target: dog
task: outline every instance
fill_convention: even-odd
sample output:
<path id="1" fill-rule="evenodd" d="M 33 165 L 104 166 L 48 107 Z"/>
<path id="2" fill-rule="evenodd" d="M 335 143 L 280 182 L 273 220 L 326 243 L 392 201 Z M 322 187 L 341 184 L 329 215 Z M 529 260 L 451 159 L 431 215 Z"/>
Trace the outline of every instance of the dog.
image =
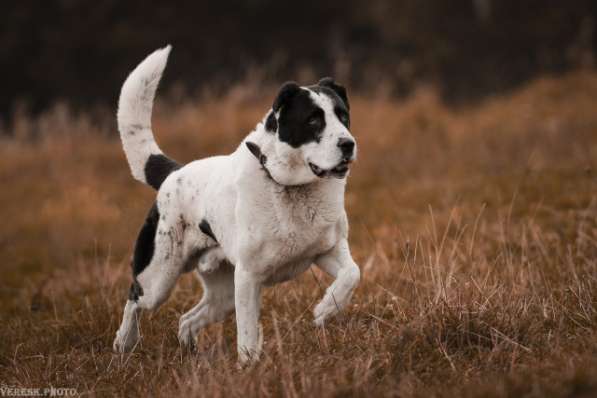
<path id="1" fill-rule="evenodd" d="M 265 116 L 232 154 L 201 159 L 182 166 L 162 153 L 153 136 L 151 118 L 154 97 L 171 49 L 169 45 L 152 53 L 133 70 L 122 86 L 117 113 L 118 127 L 125 154 L 134 178 L 157 189 L 157 198 L 139 232 L 132 259 L 133 280 L 113 346 L 115 351 L 121 353 L 133 350 L 139 340 L 138 318 L 142 310 L 154 310 L 167 300 L 180 275 L 195 270 L 203 288 L 203 299 L 180 318 L 178 336 L 181 346 L 192 347 L 200 330 L 209 324 L 221 321 L 234 310 L 236 315 L 238 360 L 241 364 L 258 360 L 262 349 L 263 335 L 259 320 L 261 291 L 264 287 L 290 280 L 315 265 L 335 278 L 314 310 L 314 323 L 320 326 L 347 305 L 360 279 L 360 269 L 351 256 L 348 241 L 348 223 L 344 205 L 345 186 L 350 166 L 357 156 L 356 142 L 350 131 L 349 102 L 345 88 L 330 78 L 323 78 L 315 85 L 303 87 L 292 81 L 283 84 Z"/>

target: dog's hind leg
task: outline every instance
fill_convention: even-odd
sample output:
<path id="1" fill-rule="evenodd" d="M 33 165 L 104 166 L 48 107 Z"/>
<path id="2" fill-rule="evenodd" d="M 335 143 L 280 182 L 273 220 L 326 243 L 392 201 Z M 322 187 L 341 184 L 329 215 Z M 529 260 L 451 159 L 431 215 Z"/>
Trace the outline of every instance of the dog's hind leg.
<path id="1" fill-rule="evenodd" d="M 234 310 L 234 268 L 226 261 L 214 256 L 211 260 L 219 262 L 219 264 L 200 263 L 197 270 L 197 274 L 202 284 L 203 290 L 203 295 L 201 301 L 194 307 L 180 318 L 178 337 L 181 345 L 187 347 L 192 345 L 201 329 L 212 323 L 221 321 Z"/>
<path id="2" fill-rule="evenodd" d="M 321 256 L 315 260 L 317 266 L 335 278 L 334 282 L 327 289 L 324 297 L 317 305 L 314 310 L 314 321 L 317 326 L 323 326 L 326 319 L 336 314 L 347 305 L 360 279 L 360 272 L 359 268 L 352 258 L 347 241 L 343 239 L 329 252 Z"/>
<path id="3" fill-rule="evenodd" d="M 193 268 L 197 277 L 201 283 L 204 291 L 205 289 L 204 279 L 202 279 L 201 274 L 208 274 L 217 270 L 221 265 L 226 264 L 226 259 L 224 254 L 220 247 L 217 246 L 209 249 L 198 258 L 196 263 Z M 199 312 L 204 305 L 203 299 L 201 301 L 188 311 L 181 316 L 179 320 L 179 326 L 188 318 Z"/>
<path id="4" fill-rule="evenodd" d="M 139 340 L 138 321 L 141 310 L 155 310 L 168 298 L 178 278 L 184 269 L 183 245 L 184 225 L 180 223 L 180 218 L 172 214 L 162 214 L 161 218 L 156 206 L 153 207 L 141 231 L 135 249 L 133 264 L 134 279 L 124 311 L 123 319 L 114 341 L 114 350 L 118 352 L 126 352 L 132 350 Z"/>

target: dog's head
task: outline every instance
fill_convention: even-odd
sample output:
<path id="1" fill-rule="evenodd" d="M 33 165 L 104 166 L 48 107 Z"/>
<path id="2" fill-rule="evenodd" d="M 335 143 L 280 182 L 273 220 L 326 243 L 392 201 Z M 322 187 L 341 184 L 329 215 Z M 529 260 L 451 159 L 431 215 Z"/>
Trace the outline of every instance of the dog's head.
<path id="1" fill-rule="evenodd" d="M 349 103 L 345 88 L 335 82 L 330 78 L 323 78 L 317 85 L 302 87 L 293 82 L 284 83 L 273 103 L 272 109 L 266 117 L 264 126 L 266 133 L 265 142 L 259 146 L 247 141 L 247 146 L 260 159 L 274 180 L 283 185 L 296 185 L 307 184 L 322 178 L 344 178 L 348 173 L 350 163 L 356 159 L 356 142 L 350 131 Z"/>

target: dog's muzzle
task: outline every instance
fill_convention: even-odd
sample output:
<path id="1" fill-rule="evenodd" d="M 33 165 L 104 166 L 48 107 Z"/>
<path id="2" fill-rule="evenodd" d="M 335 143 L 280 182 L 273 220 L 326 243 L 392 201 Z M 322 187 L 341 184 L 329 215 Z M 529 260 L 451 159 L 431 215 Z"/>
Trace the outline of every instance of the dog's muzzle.
<path id="1" fill-rule="evenodd" d="M 349 170 L 349 165 L 354 159 L 343 159 L 339 164 L 334 167 L 330 169 L 323 169 L 311 162 L 308 163 L 312 171 L 317 177 L 322 178 L 331 177 L 340 179 L 345 177 Z"/>

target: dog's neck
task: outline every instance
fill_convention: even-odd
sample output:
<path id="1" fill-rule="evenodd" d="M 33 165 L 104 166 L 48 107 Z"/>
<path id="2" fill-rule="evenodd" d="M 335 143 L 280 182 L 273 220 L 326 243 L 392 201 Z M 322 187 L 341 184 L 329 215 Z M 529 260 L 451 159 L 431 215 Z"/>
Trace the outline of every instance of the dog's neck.
<path id="1" fill-rule="evenodd" d="M 268 167 L 273 161 L 275 167 L 281 167 L 291 173 L 291 166 L 279 159 L 269 140 L 272 134 L 258 127 L 251 133 L 247 137 L 237 149 L 238 156 L 242 157 L 248 166 L 240 170 L 242 177 L 238 179 L 240 188 L 248 197 L 242 200 L 254 200 L 262 204 L 266 203 L 271 206 L 272 214 L 279 214 L 280 218 L 292 214 L 296 222 L 308 220 L 317 220 L 325 222 L 335 222 L 344 210 L 344 201 L 345 179 L 325 178 L 316 178 L 307 183 L 299 184 L 284 184 L 276 178 L 277 174 Z"/>
<path id="2" fill-rule="evenodd" d="M 266 118 L 264 118 L 248 136 L 244 141 L 240 150 L 244 152 L 249 151 L 251 160 L 256 161 L 269 180 L 274 184 L 286 187 L 307 185 L 314 184 L 319 185 L 322 181 L 313 174 L 310 168 L 306 166 L 301 154 L 290 147 L 279 143 L 275 132 L 272 131 L 267 128 Z"/>
<path id="3" fill-rule="evenodd" d="M 261 168 L 265 173 L 267 178 L 277 185 L 284 186 L 284 185 L 277 182 L 273 177 L 271 173 L 268 169 L 266 165 L 267 161 L 267 157 L 261 151 L 260 147 L 256 144 L 247 140 L 245 143 L 247 148 L 260 164 Z"/>

